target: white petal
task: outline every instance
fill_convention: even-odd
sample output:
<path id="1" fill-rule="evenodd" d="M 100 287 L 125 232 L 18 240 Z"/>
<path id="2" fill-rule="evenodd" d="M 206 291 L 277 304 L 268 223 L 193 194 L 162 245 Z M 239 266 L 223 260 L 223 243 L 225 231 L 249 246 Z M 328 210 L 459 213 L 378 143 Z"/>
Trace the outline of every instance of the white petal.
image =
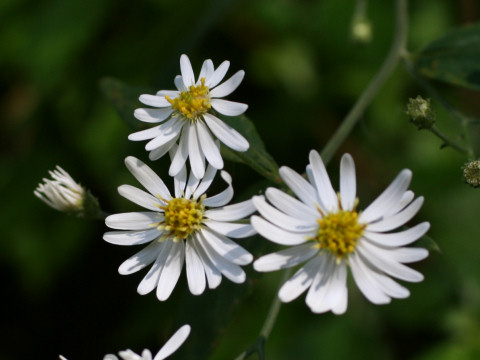
<path id="1" fill-rule="evenodd" d="M 428 250 L 421 248 L 409 247 L 411 248 L 405 248 L 391 249 L 390 254 L 394 260 L 403 263 L 409 263 L 419 261 L 425 259 L 429 254 Z"/>
<path id="2" fill-rule="evenodd" d="M 149 159 L 153 161 L 158 159 L 162 157 L 168 152 L 169 152 L 171 148 L 175 145 L 177 138 L 174 138 L 160 146 L 153 150 L 149 153 Z"/>
<path id="3" fill-rule="evenodd" d="M 144 94 L 139 97 L 140 101 L 146 105 L 162 108 L 165 107 L 170 107 L 171 105 L 166 99 L 164 96 L 151 95 L 147 94 Z"/>
<path id="4" fill-rule="evenodd" d="M 251 199 L 235 204 L 229 205 L 223 207 L 212 209 L 206 210 L 204 214 L 206 218 L 218 221 L 234 221 L 239 220 L 255 212 L 256 210 Z"/>
<path id="5" fill-rule="evenodd" d="M 172 118 L 158 127 L 159 134 L 152 140 L 146 144 L 145 149 L 149 151 L 153 150 L 174 139 L 178 138 L 183 127 L 185 123 L 183 119 L 176 117 L 172 117 Z M 132 139 L 129 137 L 130 140 L 134 140 Z"/>
<path id="6" fill-rule="evenodd" d="M 206 60 L 205 60 L 203 64 L 198 78 L 197 83 L 200 83 L 202 78 L 208 79 L 214 72 L 214 66 L 212 60 L 208 59 Z"/>
<path id="7" fill-rule="evenodd" d="M 304 219 L 308 221 L 316 221 L 320 215 L 316 209 L 307 206 L 302 202 L 280 190 L 275 188 L 268 188 L 265 194 L 268 200 L 276 207 L 280 209 L 287 214 L 298 219 Z"/>
<path id="8" fill-rule="evenodd" d="M 253 260 L 253 256 L 241 246 L 226 237 L 219 234 L 215 234 L 207 229 L 201 232 L 204 237 L 220 256 L 233 263 L 239 265 L 247 265 Z"/>
<path id="9" fill-rule="evenodd" d="M 121 275 L 126 275 L 131 274 L 140 270 L 152 263 L 157 257 L 160 253 L 164 243 L 160 243 L 156 241 L 151 243 L 143 249 L 125 261 L 121 264 L 118 270 Z"/>
<path id="10" fill-rule="evenodd" d="M 264 218 L 272 223 L 277 226 L 285 230 L 306 235 L 307 235 L 317 230 L 318 226 L 317 222 L 308 221 L 299 219 L 288 215 L 280 211 L 268 204 L 265 200 L 263 196 L 254 196 L 252 200 L 255 206 L 260 213 Z"/>
<path id="11" fill-rule="evenodd" d="M 220 99 L 211 99 L 210 103 L 213 108 L 218 112 L 226 116 L 237 116 L 242 114 L 248 109 L 248 105 L 243 103 L 234 102 L 226 100 Z"/>
<path id="12" fill-rule="evenodd" d="M 317 193 L 314 187 L 300 175 L 293 170 L 283 165 L 279 170 L 280 175 L 284 181 L 300 200 L 308 206 L 315 209 L 318 202 L 316 196 Z"/>
<path id="13" fill-rule="evenodd" d="M 406 208 L 392 216 L 383 219 L 379 221 L 374 223 L 368 224 L 367 229 L 368 231 L 381 232 L 390 231 L 402 226 L 414 217 L 421 207 L 423 203 L 423 197 L 419 197 Z"/>
<path id="14" fill-rule="evenodd" d="M 231 127 L 216 117 L 207 113 L 203 116 L 206 123 L 209 128 L 218 139 L 227 146 L 233 150 L 242 152 L 246 151 L 249 147 L 249 143 L 241 134 Z"/>
<path id="15" fill-rule="evenodd" d="M 188 150 L 190 161 L 190 166 L 192 171 L 195 176 L 199 179 L 203 178 L 205 171 L 205 157 L 201 150 L 197 135 L 196 128 L 195 124 L 190 124 L 188 128 L 189 133 L 188 140 Z"/>
<path id="16" fill-rule="evenodd" d="M 105 220 L 105 224 L 109 227 L 114 229 L 125 230 L 137 230 L 148 229 L 151 225 L 159 222 L 163 220 L 163 216 L 156 212 L 132 212 L 128 213 L 124 213 L 116 214 L 108 216 Z"/>
<path id="17" fill-rule="evenodd" d="M 242 81 L 244 77 L 245 73 L 243 70 L 240 70 L 231 77 L 226 81 L 212 90 L 210 92 L 210 96 L 213 98 L 221 98 L 227 96 L 233 92 L 240 84 Z"/>
<path id="18" fill-rule="evenodd" d="M 297 233 L 294 233 L 283 230 L 258 216 L 251 216 L 251 224 L 260 235 L 273 242 L 282 245 L 298 245 L 303 243 L 307 240 L 305 236 Z"/>
<path id="19" fill-rule="evenodd" d="M 154 360 L 163 360 L 172 354 L 182 345 L 189 335 L 191 330 L 190 325 L 183 325 L 165 344 L 160 350 L 155 357 Z"/>
<path id="20" fill-rule="evenodd" d="M 189 59 L 187 55 L 183 54 L 180 59 L 180 65 L 181 73 L 185 87 L 187 88 L 190 86 L 195 84 L 195 80 L 193 70 Z"/>
<path id="21" fill-rule="evenodd" d="M 229 61 L 224 61 L 210 77 L 209 75 L 206 79 L 206 86 L 207 86 L 212 89 L 222 81 L 228 70 L 230 63 Z"/>
<path id="22" fill-rule="evenodd" d="M 366 242 L 362 242 L 356 249 L 365 262 L 369 262 L 380 271 L 402 280 L 412 282 L 419 282 L 424 279 L 423 275 L 417 271 L 410 268 L 394 260 L 390 255 L 390 250 L 382 249 Z"/>
<path id="23" fill-rule="evenodd" d="M 169 190 L 159 176 L 145 164 L 140 160 L 134 157 L 130 156 L 125 159 L 126 165 L 129 170 L 134 176 L 152 195 L 156 196 L 160 196 L 165 199 L 169 199 L 171 196 Z"/>
<path id="24" fill-rule="evenodd" d="M 307 293 L 306 299 L 306 303 L 312 311 L 318 313 L 318 308 L 325 294 L 326 286 L 329 280 L 333 273 L 334 267 L 333 259 L 330 256 L 322 255 L 323 261 L 317 271 L 317 273 Z"/>
<path id="25" fill-rule="evenodd" d="M 412 175 L 411 171 L 407 169 L 403 169 L 399 174 L 383 193 L 362 212 L 358 220 L 361 223 L 366 223 L 371 222 L 384 216 L 387 211 L 392 207 L 396 206 L 404 194 L 408 186 L 409 186 Z"/>
<path id="26" fill-rule="evenodd" d="M 364 230 L 363 237 L 372 242 L 381 246 L 387 247 L 391 247 L 404 246 L 414 242 L 423 236 L 428 230 L 430 226 L 429 222 L 424 222 L 417 225 L 406 230 L 394 233 L 377 233 Z"/>
<path id="27" fill-rule="evenodd" d="M 291 267 L 306 261 L 318 253 L 318 249 L 316 249 L 310 244 L 304 244 L 302 245 L 296 246 L 283 250 L 262 256 L 254 262 L 253 266 L 256 271 L 263 272 L 274 271 Z"/>
<path id="28" fill-rule="evenodd" d="M 301 268 L 295 273 L 293 277 L 288 280 L 281 288 L 278 294 L 279 297 L 282 302 L 289 302 L 295 299 L 303 293 L 312 283 L 318 271 L 321 267 L 322 262 L 324 261 L 324 257 L 313 257 L 305 266 Z"/>
<path id="29" fill-rule="evenodd" d="M 203 293 L 205 289 L 206 285 L 206 281 L 204 268 L 203 263 L 192 244 L 196 239 L 188 239 L 186 242 L 186 271 L 189 289 L 193 295 L 199 295 Z"/>
<path id="30" fill-rule="evenodd" d="M 243 223 L 238 223 L 220 222 L 209 219 L 209 220 L 205 221 L 205 225 L 209 228 L 219 233 L 228 237 L 235 238 L 243 238 L 255 235 L 256 233 L 255 229 L 249 224 Z"/>
<path id="31" fill-rule="evenodd" d="M 221 177 L 225 180 L 228 185 L 226 189 L 220 193 L 216 195 L 211 197 L 207 197 L 203 202 L 204 205 L 210 207 L 218 207 L 223 206 L 230 202 L 233 196 L 232 177 L 226 172 L 221 170 Z"/>
<path id="32" fill-rule="evenodd" d="M 167 240 L 162 248 L 150 270 L 137 287 L 137 291 L 140 295 L 144 295 L 149 293 L 157 287 L 159 278 L 162 270 L 164 268 L 166 260 L 172 246 L 173 241 Z"/>
<path id="33" fill-rule="evenodd" d="M 340 167 L 340 191 L 341 197 L 340 197 L 342 209 L 347 210 L 353 210 L 356 196 L 356 182 L 355 165 L 353 159 L 350 154 L 346 154 L 342 156 Z"/>
<path id="34" fill-rule="evenodd" d="M 185 167 L 185 163 L 188 157 L 188 135 L 189 137 L 188 125 L 183 127 L 182 133 L 180 139 L 179 145 L 172 160 L 169 170 L 169 175 L 174 176 L 178 174 Z"/>
<path id="35" fill-rule="evenodd" d="M 129 200 L 147 209 L 154 211 L 158 211 L 160 209 L 156 205 L 162 202 L 159 199 L 144 191 L 130 185 L 120 185 L 118 189 L 119 194 Z"/>
<path id="36" fill-rule="evenodd" d="M 178 198 L 184 196 L 187 182 L 186 183 L 187 176 L 187 172 L 186 167 L 183 167 L 174 177 L 174 181 L 175 197 Z M 177 152 L 179 147 L 175 144 L 172 148 L 172 149 L 169 153 L 171 159 L 175 158 L 176 152 Z"/>
<path id="37" fill-rule="evenodd" d="M 168 118 L 171 114 L 174 111 L 170 108 L 155 109 L 145 108 L 139 108 L 134 111 L 134 116 L 139 120 L 150 123 L 156 123 L 161 122 Z"/>
<path id="38" fill-rule="evenodd" d="M 162 129 L 166 123 L 151 128 L 140 131 L 133 133 L 128 136 L 128 139 L 132 141 L 140 141 L 150 139 L 152 139 L 162 134 Z M 170 119 L 167 123 L 174 120 Z"/>
<path id="39" fill-rule="evenodd" d="M 402 196 L 401 200 L 395 205 L 393 206 L 385 212 L 384 216 L 386 217 L 394 215 L 405 207 L 414 199 L 414 195 L 413 191 L 409 190 L 407 190 Z"/>
<path id="40" fill-rule="evenodd" d="M 161 90 L 157 92 L 156 95 L 159 96 L 163 97 L 168 96 L 172 98 L 174 98 L 178 97 L 180 92 L 176 90 Z"/>
<path id="41" fill-rule="evenodd" d="M 219 254 L 209 241 L 203 237 L 203 232 L 198 235 L 199 244 L 205 251 L 207 255 L 216 268 L 227 278 L 231 281 L 235 283 L 242 283 L 246 280 L 246 275 L 242 268 L 236 264 L 232 263 Z"/>
<path id="42" fill-rule="evenodd" d="M 194 236 L 191 244 L 197 252 L 203 264 L 209 288 L 214 289 L 220 285 L 222 278 L 220 271 L 216 267 L 209 258 L 202 246 L 199 245 L 198 240 L 198 236 Z"/>
<path id="43" fill-rule="evenodd" d="M 338 212 L 338 199 L 336 193 L 333 188 L 329 177 L 320 155 L 314 150 L 312 150 L 309 155 L 310 164 L 312 168 L 316 189 L 324 206 L 328 212 Z"/>
<path id="44" fill-rule="evenodd" d="M 217 172 L 217 169 L 210 165 L 208 165 L 204 176 L 201 182 L 197 180 L 196 184 L 192 183 L 188 185 L 187 189 L 186 194 L 193 194 L 193 197 L 196 199 L 200 197 L 207 191 L 214 179 Z M 188 197 L 189 195 L 185 195 Z"/>
<path id="45" fill-rule="evenodd" d="M 219 148 L 216 144 L 210 132 L 202 119 L 199 119 L 196 124 L 199 141 L 202 150 L 207 160 L 211 165 L 217 169 L 223 169 L 224 164 Z"/>
<path id="46" fill-rule="evenodd" d="M 184 259 L 185 250 L 183 241 L 177 241 L 179 242 L 174 242 L 167 258 L 164 266 L 161 272 L 156 291 L 157 298 L 161 301 L 167 300 L 174 288 L 177 282 L 182 270 Z"/>
<path id="47" fill-rule="evenodd" d="M 360 290 L 369 301 L 375 304 L 388 304 L 391 300 L 389 296 L 384 293 L 378 283 L 375 279 L 372 274 L 372 270 L 367 267 L 359 257 L 357 254 L 352 254 L 354 255 L 349 256 L 349 260 L 354 280 Z"/>
<path id="48" fill-rule="evenodd" d="M 161 236 L 162 232 L 155 228 L 154 229 L 139 231 L 114 231 L 106 232 L 103 237 L 104 240 L 112 244 L 120 245 L 124 246 L 137 245 L 143 244 L 151 241 Z"/>
<path id="49" fill-rule="evenodd" d="M 180 92 L 183 92 L 188 90 L 188 87 L 186 87 L 183 81 L 183 80 L 182 76 L 178 75 L 174 78 L 174 83 L 175 85 L 178 90 L 178 94 L 180 94 Z"/>

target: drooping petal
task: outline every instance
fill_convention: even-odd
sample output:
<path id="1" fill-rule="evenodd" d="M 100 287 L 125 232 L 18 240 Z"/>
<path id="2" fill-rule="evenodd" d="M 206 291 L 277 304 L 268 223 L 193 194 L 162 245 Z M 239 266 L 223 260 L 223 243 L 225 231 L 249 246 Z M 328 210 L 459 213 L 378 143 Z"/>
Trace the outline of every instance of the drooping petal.
<path id="1" fill-rule="evenodd" d="M 221 98 L 229 95 L 239 86 L 242 81 L 244 77 L 245 73 L 243 70 L 241 70 L 237 72 L 231 77 L 226 81 L 212 90 L 210 92 L 210 96 L 213 98 Z"/>
<path id="2" fill-rule="evenodd" d="M 282 245 L 298 245 L 303 243 L 307 240 L 305 236 L 301 234 L 289 232 L 285 230 L 281 229 L 260 217 L 255 215 L 251 217 L 251 224 L 260 235 L 273 242 Z"/>
<path id="3" fill-rule="evenodd" d="M 175 352 L 185 341 L 189 335 L 191 330 L 191 326 L 187 324 L 179 328 L 175 333 L 160 350 L 156 355 L 153 360 L 163 360 Z"/>
<path id="4" fill-rule="evenodd" d="M 350 154 L 346 154 L 342 156 L 340 167 L 340 191 L 341 197 L 340 197 L 342 209 L 351 211 L 354 207 L 356 195 L 356 182 L 355 165 L 353 159 Z"/>
<path id="5" fill-rule="evenodd" d="M 169 141 L 151 151 L 149 154 L 149 159 L 153 161 L 154 161 L 162 157 L 168 152 L 169 152 L 171 148 L 175 145 L 177 138 L 177 136 Z"/>
<path id="6" fill-rule="evenodd" d="M 166 260 L 165 259 L 165 264 L 161 272 L 156 291 L 157 298 L 161 301 L 167 300 L 174 288 L 178 280 L 181 273 L 184 261 L 184 253 L 185 255 L 184 243 L 182 240 L 177 242 L 173 242 L 172 247 Z"/>
<path id="7" fill-rule="evenodd" d="M 308 221 L 316 221 L 319 217 L 318 211 L 314 208 L 309 207 L 302 202 L 280 190 L 275 188 L 267 188 L 265 195 L 270 202 L 276 207 L 281 210 L 285 213 L 300 220 L 304 219 Z"/>
<path id="8" fill-rule="evenodd" d="M 159 279 L 161 272 L 164 267 L 173 242 L 167 239 L 162 247 L 154 263 L 147 274 L 142 280 L 138 286 L 137 291 L 140 295 L 144 295 L 149 293 L 157 287 Z"/>
<path id="9" fill-rule="evenodd" d="M 205 211 L 204 215 L 206 218 L 218 221 L 235 221 L 243 218 L 250 215 L 256 211 L 255 207 L 251 199 L 235 204 L 213 209 L 209 209 Z"/>
<path id="10" fill-rule="evenodd" d="M 202 119 L 198 119 L 196 123 L 198 137 L 201 148 L 207 160 L 211 165 L 217 169 L 223 169 L 224 164 L 219 148 L 216 144 L 210 132 Z"/>
<path id="11" fill-rule="evenodd" d="M 199 142 L 195 124 L 189 124 L 188 127 L 189 136 L 188 137 L 188 150 L 190 161 L 190 167 L 194 175 L 199 179 L 203 178 L 205 171 L 205 157 L 201 149 Z"/>
<path id="12" fill-rule="evenodd" d="M 238 151 L 243 152 L 248 150 L 249 146 L 248 142 L 241 134 L 231 127 L 216 117 L 207 113 L 203 115 L 203 116 L 206 123 L 209 128 L 218 139 L 227 146 L 232 149 Z"/>
<path id="13" fill-rule="evenodd" d="M 134 157 L 130 156 L 125 159 L 125 163 L 127 167 L 132 174 L 152 195 L 156 196 L 160 196 L 165 199 L 169 199 L 171 196 L 169 190 L 159 176 L 144 163 L 140 160 Z"/>
<path id="14" fill-rule="evenodd" d="M 134 255 L 129 258 L 121 264 L 118 270 L 121 275 L 126 275 L 131 274 L 140 270 L 152 263 L 157 257 L 159 255 L 164 244 L 164 242 L 160 243 L 161 242 L 154 241 Z"/>
<path id="15" fill-rule="evenodd" d="M 217 172 L 217 169 L 210 165 L 208 165 L 204 176 L 201 180 L 197 180 L 194 184 L 193 182 L 187 186 L 186 196 L 193 194 L 193 198 L 197 199 L 203 195 L 207 191 L 214 179 Z"/>
<path id="16" fill-rule="evenodd" d="M 145 149 L 148 151 L 154 150 L 159 147 L 172 140 L 178 138 L 183 127 L 185 123 L 182 118 L 176 117 L 172 117 L 172 118 L 158 127 L 159 134 L 154 138 L 146 144 Z M 138 133 L 129 135 L 129 140 L 136 140 L 138 139 L 133 139 L 133 135 L 138 134 Z"/>
<path id="17" fill-rule="evenodd" d="M 162 221 L 164 217 L 160 213 L 154 212 L 131 212 L 129 213 L 121 213 L 108 216 L 105 220 L 105 224 L 109 227 L 113 229 L 124 230 L 139 230 L 148 229 L 151 225 Z"/>
<path id="18" fill-rule="evenodd" d="M 210 103 L 215 110 L 221 114 L 228 116 L 237 116 L 243 114 L 248 108 L 247 104 L 230 101 L 221 99 L 211 99 Z"/>
<path id="19" fill-rule="evenodd" d="M 221 273 L 213 263 L 205 251 L 202 246 L 199 245 L 199 234 L 193 234 L 193 240 L 191 244 L 194 248 L 201 259 L 203 264 L 209 288 L 214 289 L 220 285 L 222 278 Z"/>
<path id="20" fill-rule="evenodd" d="M 254 262 L 253 266 L 255 270 L 261 272 L 274 271 L 291 267 L 297 265 L 310 259 L 318 253 L 318 249 L 316 249 L 310 244 L 304 244 L 302 245 L 294 246 L 290 248 L 262 256 Z"/>
<path id="21" fill-rule="evenodd" d="M 206 281 L 205 272 L 202 260 L 191 243 L 195 241 L 194 238 L 192 242 L 190 239 L 186 241 L 186 249 L 185 253 L 186 257 L 186 271 L 188 284 L 190 292 L 194 295 L 199 295 L 203 293 L 205 289 L 206 285 Z"/>
<path id="22" fill-rule="evenodd" d="M 139 120 L 145 122 L 152 123 L 156 123 L 161 122 L 165 120 L 170 116 L 173 111 L 171 108 L 152 109 L 148 108 L 139 108 L 134 111 L 134 116 Z"/>
<path id="23" fill-rule="evenodd" d="M 307 264 L 298 270 L 281 288 L 278 295 L 282 302 L 289 302 L 295 299 L 299 296 L 309 287 L 310 287 L 318 271 L 322 266 L 323 260 L 324 262 L 324 257 L 317 256 L 307 262 Z"/>
<path id="24" fill-rule="evenodd" d="M 172 160 L 169 170 L 169 176 L 175 176 L 185 167 L 185 163 L 188 157 L 188 138 L 189 136 L 188 125 L 183 127 L 182 134 L 180 137 L 180 142 L 178 147 Z"/>
<path id="25" fill-rule="evenodd" d="M 253 260 L 253 256 L 249 252 L 239 245 L 225 236 L 220 235 L 213 232 L 208 229 L 203 229 L 202 234 L 207 242 L 208 241 L 218 254 L 223 257 L 227 260 L 235 264 L 240 265 L 247 265 Z"/>

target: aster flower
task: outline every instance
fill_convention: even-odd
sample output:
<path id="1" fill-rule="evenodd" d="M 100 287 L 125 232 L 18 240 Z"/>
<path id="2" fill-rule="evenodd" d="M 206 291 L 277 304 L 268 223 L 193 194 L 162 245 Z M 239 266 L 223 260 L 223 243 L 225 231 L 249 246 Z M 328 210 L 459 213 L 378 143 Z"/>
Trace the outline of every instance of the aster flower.
<path id="1" fill-rule="evenodd" d="M 191 326 L 187 324 L 182 326 L 165 344 L 153 358 L 151 353 L 148 349 L 144 349 L 141 356 L 135 353 L 129 349 L 124 351 L 120 351 L 119 355 L 122 360 L 163 360 L 175 352 L 184 342 L 189 335 L 191 330 Z M 118 357 L 112 354 L 109 354 L 105 356 L 103 360 L 118 360 Z M 60 360 L 67 360 L 66 358 L 60 355 Z"/>
<path id="2" fill-rule="evenodd" d="M 135 110 L 134 115 L 137 119 L 149 123 L 162 123 L 154 127 L 131 134 L 128 139 L 135 141 L 151 139 L 145 146 L 151 160 L 158 159 L 167 153 L 178 140 L 178 146 L 168 173 L 174 177 L 182 168 L 189 156 L 192 170 L 197 178 L 202 178 L 205 170 L 205 160 L 217 169 L 222 169 L 224 164 L 219 150 L 215 143 L 213 135 L 231 149 L 242 152 L 248 149 L 249 143 L 242 135 L 218 118 L 212 113 L 212 109 L 221 114 L 228 116 L 236 116 L 245 112 L 248 106 L 244 104 L 221 99 L 230 94 L 239 86 L 244 76 L 244 71 L 240 70 L 220 85 L 229 67 L 229 61 L 225 61 L 215 70 L 212 60 L 205 60 L 196 81 L 189 58 L 183 54 L 180 59 L 181 74 L 176 77 L 174 81 L 177 90 L 163 90 L 154 95 L 143 94 L 139 99 L 144 104 L 155 108 L 140 108 Z"/>
<path id="3" fill-rule="evenodd" d="M 281 301 L 290 302 L 307 290 L 306 303 L 314 313 L 331 311 L 336 314 L 345 313 L 347 306 L 347 267 L 350 267 L 355 282 L 364 296 L 374 304 L 387 304 L 394 298 L 407 298 L 410 292 L 391 277 L 411 282 L 423 281 L 423 275 L 403 264 L 421 260 L 428 256 L 427 249 L 404 247 L 423 236 L 429 230 L 429 222 L 424 222 L 409 228 L 392 232 L 408 222 L 418 211 L 423 203 L 423 196 L 414 200 L 414 193 L 407 190 L 413 173 L 407 169 L 403 170 L 383 193 L 362 212 L 357 211 L 355 167 L 351 155 L 345 154 L 342 158 L 340 168 L 340 191 L 337 195 L 332 186 L 324 165 L 318 153 L 311 150 L 310 162 L 306 170 L 308 181 L 288 167 L 281 167 L 280 176 L 298 198 L 297 199 L 275 188 L 268 188 L 264 196 L 253 197 L 254 204 L 262 217 L 253 216 L 251 220 L 253 226 L 262 236 L 275 243 L 292 247 L 261 257 L 253 263 L 256 271 L 272 271 L 295 266 L 304 263 L 301 267 L 281 288 L 278 295 Z"/>
<path id="4" fill-rule="evenodd" d="M 229 185 L 223 192 L 209 198 L 206 193 L 213 180 L 217 170 L 212 166 L 208 166 L 204 178 L 199 180 L 191 174 L 187 181 L 186 167 L 182 169 L 174 179 L 175 195 L 172 196 L 163 181 L 144 163 L 133 157 L 128 157 L 125 161 L 127 167 L 137 180 L 147 189 L 148 193 L 129 185 L 119 186 L 119 193 L 125 198 L 151 211 L 116 214 L 106 218 L 106 225 L 119 231 L 106 232 L 103 240 L 118 245 L 137 245 L 149 243 L 147 247 L 125 261 L 119 268 L 119 273 L 125 275 L 134 273 L 153 263 L 151 269 L 138 286 L 137 291 L 142 295 L 150 292 L 156 288 L 157 298 L 162 301 L 169 297 L 179 278 L 184 262 L 186 263 L 186 273 L 190 292 L 195 295 L 202 294 L 207 284 L 210 289 L 216 288 L 220 283 L 223 275 L 235 283 L 245 282 L 246 275 L 240 266 L 252 262 L 252 254 L 228 238 L 242 238 L 256 234 L 251 224 L 234 222 L 254 213 L 255 209 L 251 200 L 232 205 L 225 205 L 233 198 L 233 189 L 230 175 L 222 170 L 221 176 Z"/>
<path id="5" fill-rule="evenodd" d="M 86 191 L 82 186 L 75 182 L 71 176 L 57 164 L 55 171 L 48 171 L 52 179 L 43 179 L 44 183 L 40 183 L 34 193 L 36 196 L 49 206 L 61 212 L 81 212 L 83 208 Z"/>

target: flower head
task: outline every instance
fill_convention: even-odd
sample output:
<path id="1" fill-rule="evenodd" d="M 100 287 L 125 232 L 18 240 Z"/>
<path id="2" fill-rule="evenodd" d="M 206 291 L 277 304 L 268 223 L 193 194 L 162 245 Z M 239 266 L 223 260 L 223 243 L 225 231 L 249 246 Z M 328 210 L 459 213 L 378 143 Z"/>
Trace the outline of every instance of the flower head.
<path id="1" fill-rule="evenodd" d="M 342 157 L 340 169 L 340 192 L 336 195 L 320 156 L 313 150 L 310 154 L 310 164 L 306 167 L 308 181 L 288 167 L 280 168 L 280 175 L 298 199 L 274 188 L 267 189 L 265 196 L 254 197 L 253 201 L 262 217 L 253 216 L 251 220 L 253 226 L 262 236 L 275 243 L 293 247 L 261 257 L 253 263 L 256 271 L 272 271 L 305 263 L 280 289 L 279 298 L 284 302 L 292 301 L 308 289 L 306 303 L 314 313 L 331 311 L 336 314 L 345 313 L 347 306 L 347 267 L 349 266 L 356 284 L 367 299 L 376 304 L 387 304 L 394 298 L 404 298 L 409 296 L 409 291 L 391 278 L 412 282 L 424 280 L 422 274 L 404 265 L 428 257 L 428 250 L 421 248 L 404 248 L 425 234 L 429 228 L 429 223 L 424 222 L 405 230 L 391 232 L 407 223 L 418 211 L 423 203 L 423 196 L 413 201 L 414 194 L 407 189 L 411 179 L 411 171 L 403 170 L 385 191 L 362 212 L 357 210 L 355 167 L 352 157 L 347 153 Z"/>
<path id="2" fill-rule="evenodd" d="M 177 331 L 158 352 L 153 359 L 154 360 L 163 360 L 175 352 L 184 342 L 188 336 L 191 330 L 190 325 L 184 325 L 177 330 Z M 119 355 L 122 360 L 152 360 L 152 355 L 148 349 L 144 349 L 141 355 L 136 354 L 131 350 L 129 349 L 124 351 L 120 351 Z M 103 360 L 118 360 L 118 356 L 111 354 L 107 354 Z M 67 360 L 66 358 L 60 355 L 60 360 Z"/>
<path id="3" fill-rule="evenodd" d="M 212 197 L 205 195 L 217 171 L 214 167 L 208 166 L 204 178 L 200 180 L 191 174 L 187 181 L 186 167 L 174 178 L 175 192 L 173 197 L 164 183 L 147 165 L 133 157 L 128 157 L 125 161 L 128 168 L 137 180 L 147 189 L 149 193 L 128 185 L 119 186 L 119 194 L 150 211 L 144 212 L 136 212 L 111 215 L 106 218 L 106 225 L 119 231 L 112 231 L 104 234 L 104 240 L 117 245 L 137 245 L 149 243 L 149 245 L 120 265 L 119 272 L 124 275 L 133 273 L 153 263 L 151 269 L 138 286 L 138 292 L 143 295 L 157 288 L 156 294 L 160 301 L 167 300 L 177 282 L 185 261 L 188 284 L 191 294 L 198 295 L 202 293 L 207 285 L 212 289 L 217 287 L 221 282 L 222 274 L 235 283 L 245 282 L 246 275 L 239 265 L 246 265 L 252 261 L 252 255 L 229 238 L 241 238 L 253 235 L 255 231 L 250 224 L 235 222 L 255 212 L 255 208 L 251 200 L 232 205 L 227 205 L 233 196 L 230 174 L 222 171 L 221 175 L 228 185 L 227 189 Z"/>
<path id="4" fill-rule="evenodd" d="M 83 211 L 86 191 L 82 186 L 75 182 L 71 176 L 64 170 L 60 166 L 56 166 L 56 170 L 48 172 L 53 179 L 43 179 L 44 183 L 40 183 L 34 193 L 41 200 L 51 207 L 62 212 L 79 212 Z"/>
<path id="5" fill-rule="evenodd" d="M 140 108 L 135 110 L 134 115 L 137 119 L 149 123 L 162 123 L 154 127 L 134 133 L 129 136 L 130 140 L 137 141 L 151 139 L 146 145 L 146 150 L 150 152 L 149 156 L 152 161 L 158 159 L 167 153 L 178 142 L 178 146 L 168 173 L 174 177 L 182 168 L 189 156 L 192 170 L 196 178 L 203 178 L 205 170 L 205 160 L 217 169 L 223 169 L 223 160 L 212 134 L 227 146 L 236 151 L 246 151 L 250 145 L 242 135 L 215 116 L 212 110 L 227 116 L 236 116 L 245 112 L 248 106 L 244 104 L 220 99 L 230 94 L 239 86 L 244 76 L 244 71 L 240 70 L 220 85 L 229 67 L 229 61 L 224 61 L 215 71 L 212 60 L 205 60 L 196 81 L 189 58 L 183 54 L 180 59 L 181 74 L 176 77 L 174 82 L 178 90 L 163 90 L 154 95 L 143 94 L 139 99 L 144 104 L 155 108 Z"/>
<path id="6" fill-rule="evenodd" d="M 463 174 L 465 182 L 475 188 L 480 186 L 480 160 L 476 160 L 468 162 L 464 165 L 463 170 Z"/>

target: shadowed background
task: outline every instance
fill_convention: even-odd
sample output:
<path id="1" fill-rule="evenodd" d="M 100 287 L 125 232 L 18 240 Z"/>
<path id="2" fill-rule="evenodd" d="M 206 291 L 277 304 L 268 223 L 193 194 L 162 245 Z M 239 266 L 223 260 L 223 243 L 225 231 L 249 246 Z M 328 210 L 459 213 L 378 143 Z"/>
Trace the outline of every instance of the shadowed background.
<path id="1" fill-rule="evenodd" d="M 96 195 L 106 212 L 124 212 L 138 209 L 115 192 L 119 184 L 137 184 L 122 162 L 128 154 L 147 161 L 144 143 L 129 142 L 126 137 L 134 130 L 122 120 L 98 87 L 105 75 L 138 87 L 170 90 L 179 71 L 179 56 L 188 53 L 196 74 L 205 58 L 211 58 L 217 67 L 225 58 L 232 62 L 228 76 L 240 69 L 247 71 L 244 82 L 228 99 L 250 104 L 247 112 L 276 162 L 303 173 L 312 147 L 320 151 L 381 64 L 388 51 L 393 33 L 393 1 L 370 1 L 367 13 L 373 27 L 373 38 L 364 45 L 351 40 L 351 23 L 356 3 L 345 0 L 304 1 L 284 0 L 250 0 L 176 1 L 146 0 L 139 2 L 104 0 L 7 0 L 0 3 L 0 211 L 1 334 L 0 359 L 54 359 L 61 353 L 71 360 L 94 359 L 128 348 L 138 352 L 149 347 L 154 353 L 183 322 L 192 321 L 192 335 L 173 359 L 232 359 L 254 342 L 281 277 L 279 273 L 251 276 L 246 285 L 234 285 L 224 279 L 219 289 L 195 298 L 188 293 L 184 273 L 168 302 L 160 303 L 152 293 L 141 298 L 135 290 L 146 271 L 125 277 L 117 274 L 119 264 L 139 249 L 109 245 L 102 240 L 104 222 L 65 216 L 47 207 L 32 194 L 37 185 L 57 163 Z M 449 148 L 440 150 L 441 142 L 428 133 L 415 130 L 403 112 L 409 97 L 428 96 L 400 65 L 328 167 L 336 185 L 339 157 L 347 151 L 354 155 L 361 209 L 383 190 L 403 167 L 413 169 L 412 191 L 427 198 L 415 222 L 431 221 L 430 235 L 442 249 L 414 267 L 426 275 L 424 283 L 407 285 L 412 297 L 384 306 L 371 305 L 354 286 L 349 286 L 349 308 L 345 316 L 311 314 L 302 298 L 283 307 L 266 348 L 267 359 L 281 360 L 302 359 L 480 359 L 480 263 L 477 258 L 480 251 L 480 193 L 462 183 L 461 168 L 466 159 Z M 410 3 L 409 51 L 418 50 L 451 28 L 479 20 L 480 5 L 473 0 L 417 0 Z M 228 162 L 225 169 L 232 174 L 238 200 L 257 192 L 261 177 L 242 164 Z M 452 103 L 469 115 L 480 116 L 479 93 L 438 83 L 438 88 Z M 451 117 L 435 103 L 438 126 L 454 136 L 458 134 Z M 270 244 L 257 245 L 259 238 L 239 242 L 257 255 L 276 249 Z M 167 162 L 148 163 L 163 177 L 167 177 Z M 220 328 L 220 336 L 205 343 L 201 335 Z M 479 138 L 474 127 L 472 137 Z"/>

